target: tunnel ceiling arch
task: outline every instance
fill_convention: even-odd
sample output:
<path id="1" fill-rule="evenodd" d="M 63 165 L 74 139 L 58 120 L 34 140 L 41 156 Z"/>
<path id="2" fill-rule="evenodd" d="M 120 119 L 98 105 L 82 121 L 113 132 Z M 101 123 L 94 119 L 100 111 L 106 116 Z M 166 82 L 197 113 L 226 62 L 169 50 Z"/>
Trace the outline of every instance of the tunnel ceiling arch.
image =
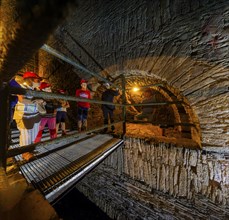
<path id="1" fill-rule="evenodd" d="M 72 57 L 76 58 L 91 70 L 112 77 L 113 72 L 138 69 L 157 76 L 165 81 L 171 86 L 178 89 L 186 97 L 199 119 L 202 133 L 202 142 L 204 146 L 227 147 L 229 143 L 228 100 L 228 83 L 229 79 L 228 68 L 228 62 L 229 56 L 228 49 L 229 6 L 226 0 L 218 1 L 214 0 L 198 1 L 148 1 L 120 1 L 85 0 L 87 1 L 78 1 L 78 6 L 61 27 L 60 25 L 48 42 L 54 48 Z M 1 38 L 6 40 L 1 48 L 1 72 L 7 74 L 13 74 L 32 54 L 45 39 L 64 15 L 60 9 L 50 21 L 53 25 L 50 29 L 46 26 L 34 37 L 38 43 L 32 43 L 32 39 L 28 37 L 29 46 L 23 43 L 29 33 L 25 27 L 35 27 L 45 21 L 41 19 L 38 23 L 32 21 L 30 26 L 25 26 L 22 19 L 18 21 L 18 30 L 12 34 L 3 34 L 8 23 L 3 18 L 1 24 Z M 9 1 L 3 0 L 1 7 L 2 12 Z M 38 12 L 38 20 L 43 17 Z M 23 57 L 19 63 L 20 53 Z M 47 4 L 43 8 L 48 9 Z M 43 63 L 42 58 L 39 64 Z M 59 0 L 56 4 L 60 4 Z"/>
<path id="2" fill-rule="evenodd" d="M 71 49 L 89 69 L 99 72 L 105 76 L 108 73 L 111 77 L 115 77 L 114 73 L 132 71 L 136 70 L 143 71 L 150 76 L 155 76 L 181 92 L 186 98 L 200 120 L 200 125 L 202 133 L 202 142 L 204 146 L 214 146 L 223 147 L 228 146 L 229 142 L 228 123 L 227 118 L 228 98 L 228 89 L 227 87 L 229 79 L 228 70 L 228 62 L 229 56 L 227 52 L 228 26 L 228 17 L 229 17 L 227 1 L 197 1 L 193 2 L 189 1 L 185 3 L 180 1 L 168 1 L 164 3 L 160 1 L 117 1 L 113 2 L 107 1 L 84 1 L 75 12 L 65 23 L 65 24 L 57 29 L 55 36 L 61 43 Z M 85 52 L 85 49 L 90 54 L 90 58 Z M 62 50 L 60 44 L 58 49 Z M 94 62 L 91 57 L 98 62 Z"/>

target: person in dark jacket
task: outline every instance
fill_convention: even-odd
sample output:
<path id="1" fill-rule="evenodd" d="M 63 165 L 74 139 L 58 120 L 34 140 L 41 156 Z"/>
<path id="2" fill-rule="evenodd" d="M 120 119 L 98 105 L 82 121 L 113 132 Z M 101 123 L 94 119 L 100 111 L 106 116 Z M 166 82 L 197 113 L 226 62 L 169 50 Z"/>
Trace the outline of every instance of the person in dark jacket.
<path id="1" fill-rule="evenodd" d="M 115 109 L 115 106 L 113 105 L 102 105 L 103 116 L 104 120 L 104 125 L 108 125 L 109 120 L 110 118 L 110 123 L 113 123 L 114 121 L 114 117 L 113 113 Z M 102 101 L 112 102 L 113 104 L 114 97 L 119 95 L 119 93 L 118 89 L 114 90 L 110 88 L 110 84 L 109 83 L 105 83 L 104 85 L 106 88 L 106 89 L 102 94 Z M 111 127 L 112 132 L 114 132 L 115 128 L 113 124 Z M 108 130 L 108 128 L 104 128 L 104 132 L 107 132 Z"/>
<path id="2" fill-rule="evenodd" d="M 11 95 L 10 98 L 10 122 L 12 125 L 13 119 L 14 109 L 18 101 L 18 96 L 16 95 Z M 10 87 L 14 87 L 21 88 L 21 85 L 19 85 L 23 83 L 23 77 L 21 75 L 17 75 L 15 76 L 9 81 L 9 85 Z"/>

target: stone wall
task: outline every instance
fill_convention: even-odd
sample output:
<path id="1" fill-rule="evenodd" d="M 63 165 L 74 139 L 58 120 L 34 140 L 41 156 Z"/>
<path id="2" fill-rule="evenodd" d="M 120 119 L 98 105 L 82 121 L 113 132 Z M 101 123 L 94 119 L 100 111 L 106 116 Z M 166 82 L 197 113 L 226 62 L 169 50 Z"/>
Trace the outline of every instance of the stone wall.
<path id="1" fill-rule="evenodd" d="M 22 68 L 37 51 L 48 38 L 48 37 L 75 6 L 76 4 L 75 0 L 49 2 L 35 1 L 36 2 L 26 1 L 20 2 L 13 0 L 2 0 L 0 6 L 0 14 L 1 12 L 0 21 L 0 37 L 2 40 L 0 46 L 0 82 L 7 81 Z"/>
<path id="2" fill-rule="evenodd" d="M 148 143 L 139 139 L 127 139 L 126 145 L 123 149 L 116 152 L 78 185 L 79 189 L 114 219 L 229 219 L 228 205 L 229 199 L 228 161 L 229 131 L 228 111 L 229 105 L 228 84 L 229 80 L 228 67 L 229 52 L 228 54 L 229 8 L 227 0 L 178 0 L 154 1 L 146 0 L 142 1 L 132 0 L 123 1 L 119 0 L 112 1 L 106 0 L 85 0 L 79 2 L 78 8 L 69 20 L 57 30 L 56 34 L 69 49 L 68 55 L 71 52 L 79 57 L 81 62 L 89 69 L 114 78 L 123 73 L 127 76 L 132 77 L 134 83 L 141 84 L 146 78 L 150 77 L 154 80 L 164 82 L 172 89 L 186 99 L 194 112 L 193 117 L 200 125 L 202 150 L 194 150 L 163 143 Z"/>
<path id="3" fill-rule="evenodd" d="M 222 154 L 189 149 L 175 146 L 175 144 L 162 143 L 150 143 L 141 139 L 127 138 L 124 147 L 119 149 L 110 156 L 98 167 L 76 186 L 82 192 L 113 219 L 187 219 L 229 219 L 229 157 L 228 153 Z"/>
<path id="4" fill-rule="evenodd" d="M 141 77 L 132 79 L 137 83 L 146 76 L 166 82 L 171 87 L 177 90 L 186 98 L 199 119 L 202 134 L 201 141 L 203 146 L 227 147 L 229 143 L 228 100 L 228 83 L 229 79 L 228 68 L 228 61 L 229 55 L 228 51 L 229 11 L 228 0 L 185 1 L 181 0 L 153 1 L 141 1 L 133 0 L 123 1 L 119 0 L 111 1 L 105 0 L 79 1 L 78 9 L 56 32 L 63 45 L 67 45 L 69 50 L 68 55 L 72 57 L 71 53 L 78 57 L 83 64 L 89 69 L 113 77 L 121 73 L 142 73 Z"/>

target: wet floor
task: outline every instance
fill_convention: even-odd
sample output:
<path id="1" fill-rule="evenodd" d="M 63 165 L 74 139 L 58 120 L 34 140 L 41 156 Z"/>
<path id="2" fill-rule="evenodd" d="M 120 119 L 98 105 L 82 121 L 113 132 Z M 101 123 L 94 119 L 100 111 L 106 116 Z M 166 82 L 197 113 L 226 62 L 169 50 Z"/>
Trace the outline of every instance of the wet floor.
<path id="1" fill-rule="evenodd" d="M 60 201 L 54 205 L 54 207 L 60 218 L 64 220 L 112 220 L 94 204 L 89 200 L 81 193 L 76 189 L 74 189 L 71 191 L 63 198 Z"/>

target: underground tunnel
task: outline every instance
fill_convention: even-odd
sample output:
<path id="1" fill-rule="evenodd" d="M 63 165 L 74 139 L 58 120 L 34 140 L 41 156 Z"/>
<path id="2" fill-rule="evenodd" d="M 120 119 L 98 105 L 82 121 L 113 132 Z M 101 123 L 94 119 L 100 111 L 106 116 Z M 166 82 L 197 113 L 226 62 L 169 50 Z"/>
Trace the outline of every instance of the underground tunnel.
<path id="1" fill-rule="evenodd" d="M 0 106 L 1 135 L 0 142 L 0 219 L 136 219 L 229 219 L 229 68 L 228 38 L 229 24 L 229 5 L 227 0 L 169 0 L 115 1 L 103 0 L 30 1 L 2 0 L 0 4 L 0 81 L 1 85 Z M 32 100 L 29 106 L 35 106 L 38 129 L 30 142 L 23 140 L 23 133 L 26 127 L 25 118 L 26 99 Z M 42 120 L 56 117 L 59 108 L 64 106 L 67 117 L 64 128 L 61 120 L 59 128 L 47 126 L 40 129 Z M 85 197 L 90 202 L 86 208 L 89 214 L 95 207 L 102 216 L 83 217 L 77 204 L 84 203 Z M 43 111 L 37 107 L 42 103 L 47 107 L 50 100 L 57 103 L 55 109 L 49 117 L 47 108 Z M 85 83 L 90 96 L 77 96 L 76 92 Z M 114 116 L 109 120 L 104 119 L 104 106 L 110 107 Z M 104 92 L 110 89 L 116 94 L 111 101 L 104 98 Z M 79 117 L 81 108 L 87 109 L 87 117 L 80 123 Z M 20 103 L 23 103 L 23 115 L 13 118 Z M 29 79 L 40 81 L 38 89 L 29 85 Z M 19 83 L 19 88 L 9 84 L 13 80 Z M 52 91 L 48 93 L 41 85 L 51 87 Z M 13 109 L 11 104 L 14 97 L 18 98 Z M 42 129 L 40 140 L 35 137 Z M 31 123 L 32 114 L 26 119 Z M 86 107 L 78 103 L 89 103 Z M 25 154 L 32 156 L 26 159 Z"/>

